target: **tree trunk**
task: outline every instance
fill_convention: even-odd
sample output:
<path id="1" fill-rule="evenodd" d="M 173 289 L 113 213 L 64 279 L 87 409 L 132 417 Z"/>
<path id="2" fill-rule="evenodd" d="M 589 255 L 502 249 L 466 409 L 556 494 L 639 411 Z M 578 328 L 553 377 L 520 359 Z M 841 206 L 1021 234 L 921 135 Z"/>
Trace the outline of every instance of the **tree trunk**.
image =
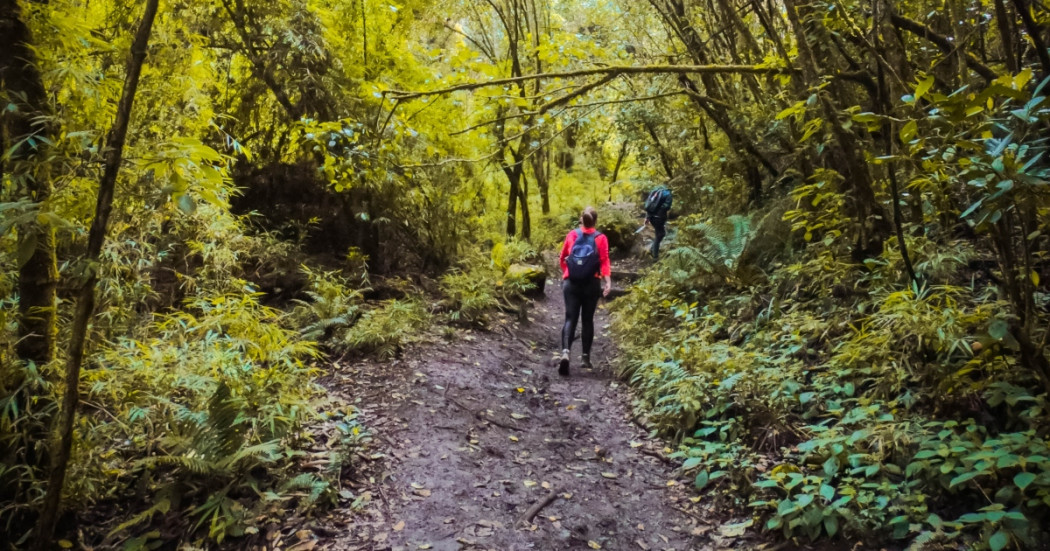
<path id="1" fill-rule="evenodd" d="M 651 122 L 647 120 L 644 123 L 645 128 L 652 139 L 657 149 L 662 166 L 668 179 L 673 179 L 675 174 L 673 163 L 658 136 Z"/>
<path id="2" fill-rule="evenodd" d="M 531 163 L 533 168 L 533 173 L 536 180 L 537 187 L 541 197 L 541 211 L 544 216 L 550 213 L 549 182 L 549 165 L 548 161 L 549 155 L 548 147 L 541 147 L 535 153 L 531 159 Z"/>
<path id="3" fill-rule="evenodd" d="M 514 165 L 508 166 L 504 165 L 502 169 L 507 177 L 509 184 L 507 215 L 506 234 L 508 238 L 515 236 L 517 231 L 516 215 L 518 208 L 518 202 L 520 193 L 519 180 L 520 165 Z"/>
<path id="4" fill-rule="evenodd" d="M 35 549 L 42 551 L 50 548 L 59 514 L 64 481 L 72 446 L 74 422 L 79 400 L 79 379 L 88 327 L 95 305 L 95 289 L 98 279 L 97 263 L 103 246 L 132 109 L 135 95 L 153 24 L 160 0 L 147 0 L 144 13 L 134 38 L 127 64 L 125 81 L 113 126 L 107 137 L 104 158 L 104 170 L 99 185 L 95 214 L 89 231 L 87 255 L 83 264 L 87 277 L 79 291 L 72 326 L 70 346 L 65 375 L 65 388 L 60 415 L 59 438 L 52 453 L 52 467 L 48 482 L 44 503 L 37 526 L 34 544 Z"/>
<path id="5" fill-rule="evenodd" d="M 1011 29 L 1011 25 L 1013 18 L 1010 14 L 1003 0 L 994 0 L 995 15 L 997 27 L 999 34 L 1004 57 L 1007 67 L 1011 74 L 1015 74 L 1019 72 L 1018 61 L 1015 53 L 1014 36 Z"/>
<path id="6" fill-rule="evenodd" d="M 722 83 L 716 75 L 702 72 L 699 77 L 703 85 L 706 96 L 721 104 L 699 101 L 696 95 L 691 95 L 697 104 L 715 123 L 726 135 L 733 149 L 749 156 L 760 163 L 774 178 L 778 176 L 778 172 L 773 164 L 763 152 L 736 127 L 724 106 L 726 103 Z M 651 4 L 674 31 L 685 46 L 687 51 L 694 62 L 701 65 L 708 64 L 707 47 L 687 17 L 685 6 L 683 0 L 649 0 Z M 750 167 L 746 170 L 749 181 L 749 193 L 754 201 L 756 191 L 761 189 L 761 173 L 752 169 L 746 159 L 741 159 Z M 680 80 L 685 88 L 699 95 L 699 92 L 689 79 L 683 76 Z"/>
<path id="7" fill-rule="evenodd" d="M 873 186 L 873 179 L 860 148 L 857 137 L 843 126 L 839 111 L 827 91 L 817 91 L 818 102 L 835 139 L 834 151 L 837 170 L 842 177 L 841 190 L 844 195 L 847 213 L 855 221 L 855 229 L 853 258 L 856 262 L 880 253 L 885 239 L 889 233 L 889 224 L 883 208 L 877 203 Z M 787 15 L 797 42 L 798 58 L 807 82 L 812 85 L 818 82 L 818 62 L 809 44 L 805 27 L 801 21 L 797 0 L 784 0 Z"/>
<path id="8" fill-rule="evenodd" d="M 609 187 L 609 196 L 608 201 L 612 202 L 613 199 L 612 194 L 612 189 L 618 178 L 619 173 L 623 163 L 627 155 L 629 143 L 627 139 L 624 139 L 618 154 L 616 162 L 611 177 Z"/>
<path id="9" fill-rule="evenodd" d="M 2 168 L 8 173 L 19 194 L 40 205 L 41 210 L 47 210 L 52 187 L 49 163 L 45 159 L 56 132 L 48 122 L 51 111 L 40 72 L 37 67 L 30 32 L 23 21 L 17 0 L 0 0 L 0 84 L 4 96 L 15 109 L 4 110 L 0 118 L 0 141 L 8 157 Z M 57 291 L 58 277 L 55 230 L 50 224 L 34 220 L 17 226 L 17 247 L 19 259 L 18 286 L 19 303 L 18 330 L 15 352 L 22 363 L 8 362 L 0 368 L 0 379 L 4 379 L 5 388 L 0 389 L 5 394 L 10 393 L 14 407 L 20 413 L 50 411 L 53 402 L 47 389 L 27 382 L 27 363 L 41 367 L 54 360 L 57 337 Z M 32 475 L 27 477 L 17 470 L 0 476 L 0 494 L 20 499 L 33 489 L 31 480 L 44 477 L 49 464 L 47 440 L 50 415 L 34 417 L 30 415 L 21 429 L 23 445 L 9 451 L 11 464 L 24 464 Z M 15 518 L 15 524 L 31 525 L 31 513 Z"/>
<path id="10" fill-rule="evenodd" d="M 519 203 L 521 211 L 521 237 L 527 241 L 531 241 L 531 220 L 529 208 L 529 198 L 528 181 L 525 173 L 523 164 L 519 163 L 519 171 L 520 190 Z"/>
<path id="11" fill-rule="evenodd" d="M 22 19 L 17 0 L 0 0 L 0 76 L 5 94 L 16 110 L 3 112 L 5 141 L 11 148 L 9 167 L 14 181 L 20 183 L 29 199 L 40 204 L 45 210 L 51 194 L 51 179 L 44 158 L 55 129 L 45 122 L 50 112 L 44 85 L 36 63 L 29 30 Z M 57 335 L 56 314 L 56 291 L 58 280 L 54 229 L 50 224 L 34 221 L 18 226 L 18 247 L 20 262 L 18 283 L 19 295 L 19 326 L 17 354 L 24 361 L 42 365 L 54 359 Z M 23 257 L 23 251 L 32 253 Z"/>
<path id="12" fill-rule="evenodd" d="M 1048 53 L 1046 45 L 1041 33 L 1042 30 L 1037 22 L 1033 18 L 1029 0 L 1013 0 L 1013 4 L 1020 17 L 1026 31 L 1027 37 L 1032 43 L 1038 59 L 1043 70 L 1043 77 L 1050 75 L 1050 53 Z"/>

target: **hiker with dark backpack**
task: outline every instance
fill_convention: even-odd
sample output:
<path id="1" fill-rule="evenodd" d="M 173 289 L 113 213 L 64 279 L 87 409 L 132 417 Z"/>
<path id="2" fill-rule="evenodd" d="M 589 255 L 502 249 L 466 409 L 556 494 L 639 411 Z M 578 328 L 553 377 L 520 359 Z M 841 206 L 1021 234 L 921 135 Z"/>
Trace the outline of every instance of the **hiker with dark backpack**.
<path id="1" fill-rule="evenodd" d="M 597 213 L 593 207 L 587 206 L 580 216 L 581 226 L 567 233 L 559 258 L 563 279 L 563 291 L 566 313 L 561 339 L 562 353 L 559 362 L 559 374 L 565 376 L 569 374 L 569 354 L 575 334 L 578 319 L 582 316 L 583 326 L 581 330 L 582 352 L 582 366 L 588 369 L 592 367 L 590 356 L 594 333 L 593 322 L 594 314 L 601 296 L 608 296 L 611 289 L 611 270 L 607 237 L 596 230 Z"/>
<path id="2" fill-rule="evenodd" d="M 671 190 L 666 187 L 661 185 L 656 188 L 649 193 L 645 200 L 644 207 L 646 214 L 646 223 L 651 224 L 655 232 L 655 237 L 651 249 L 651 254 L 654 260 L 658 260 L 660 245 L 666 234 L 666 225 L 668 214 L 672 205 L 673 198 Z"/>

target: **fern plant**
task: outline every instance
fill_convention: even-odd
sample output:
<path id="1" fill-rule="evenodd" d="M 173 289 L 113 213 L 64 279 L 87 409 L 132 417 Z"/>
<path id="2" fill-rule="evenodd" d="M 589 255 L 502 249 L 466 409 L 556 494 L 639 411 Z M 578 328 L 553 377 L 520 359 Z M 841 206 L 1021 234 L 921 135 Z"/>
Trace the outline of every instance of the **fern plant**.
<path id="1" fill-rule="evenodd" d="M 669 274 L 679 285 L 694 282 L 708 285 L 719 284 L 729 284 L 739 288 L 745 287 L 753 283 L 759 273 L 756 267 L 747 263 L 748 248 L 755 236 L 750 218 L 742 215 L 734 215 L 722 220 L 706 222 L 701 221 L 685 226 L 679 233 L 679 246 L 669 251 L 667 255 L 667 262 L 670 266 Z"/>
<path id="2" fill-rule="evenodd" d="M 343 338 L 342 331 L 354 324 L 360 315 L 364 301 L 364 296 L 370 289 L 366 288 L 350 289 L 347 280 L 336 272 L 314 271 L 304 264 L 300 269 L 307 277 L 310 283 L 309 288 L 303 292 L 310 300 L 294 299 L 298 306 L 293 312 L 292 316 L 296 326 L 301 327 L 300 334 L 304 339 L 315 341 L 330 339 L 337 342 Z"/>
<path id="3" fill-rule="evenodd" d="M 400 353 L 405 344 L 418 336 L 418 332 L 425 327 L 430 318 L 421 300 L 416 297 L 402 300 L 391 300 L 378 307 L 365 312 L 357 323 L 347 331 L 343 343 L 346 350 L 362 353 L 372 353 L 382 358 L 391 358 Z"/>

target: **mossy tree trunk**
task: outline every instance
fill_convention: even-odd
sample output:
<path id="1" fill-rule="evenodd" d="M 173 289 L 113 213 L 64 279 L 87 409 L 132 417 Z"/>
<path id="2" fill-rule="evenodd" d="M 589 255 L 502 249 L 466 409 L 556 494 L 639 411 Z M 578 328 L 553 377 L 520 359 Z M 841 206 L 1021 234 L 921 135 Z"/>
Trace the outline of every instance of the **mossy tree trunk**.
<path id="1" fill-rule="evenodd" d="M 0 80 L 5 98 L 13 108 L 4 111 L 3 122 L 4 150 L 10 152 L 10 160 L 5 168 L 24 196 L 46 209 L 52 190 L 47 158 L 54 132 L 49 116 L 50 112 L 46 92 L 34 53 L 30 31 L 21 17 L 21 10 L 16 0 L 0 0 Z M 55 247 L 55 229 L 48 223 L 35 220 L 18 226 L 19 276 L 19 326 L 17 354 L 23 361 L 43 365 L 54 359 L 57 334 L 56 321 L 56 292 L 58 277 Z"/>

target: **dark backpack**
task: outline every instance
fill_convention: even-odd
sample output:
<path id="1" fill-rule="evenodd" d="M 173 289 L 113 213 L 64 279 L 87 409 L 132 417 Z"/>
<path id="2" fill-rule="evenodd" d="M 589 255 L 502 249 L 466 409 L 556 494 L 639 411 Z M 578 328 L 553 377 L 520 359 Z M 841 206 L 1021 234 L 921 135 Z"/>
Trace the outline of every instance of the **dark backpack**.
<path id="1" fill-rule="evenodd" d="M 650 193 L 644 204 L 644 210 L 650 215 L 655 215 L 659 214 L 666 197 L 671 193 L 669 189 L 661 187 L 654 190 Z"/>
<path id="2" fill-rule="evenodd" d="M 596 239 L 600 232 L 594 232 L 590 234 L 584 233 L 581 229 L 577 229 L 577 238 L 573 245 L 569 255 L 566 259 L 570 280 L 577 281 L 587 281 L 595 277 L 599 273 L 601 266 L 601 260 L 596 243 Z"/>

